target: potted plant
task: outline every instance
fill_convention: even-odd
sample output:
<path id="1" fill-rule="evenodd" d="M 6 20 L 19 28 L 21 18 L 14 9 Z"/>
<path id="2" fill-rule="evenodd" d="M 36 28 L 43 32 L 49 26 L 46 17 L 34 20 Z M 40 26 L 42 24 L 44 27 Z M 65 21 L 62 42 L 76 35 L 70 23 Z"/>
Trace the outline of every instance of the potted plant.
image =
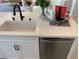
<path id="1" fill-rule="evenodd" d="M 45 17 L 44 9 L 48 7 L 50 4 L 50 0 L 36 0 L 36 4 L 40 6 L 42 10 L 42 13 Z"/>
<path id="2" fill-rule="evenodd" d="M 14 2 L 12 1 L 14 0 L 9 0 L 10 3 Z"/>

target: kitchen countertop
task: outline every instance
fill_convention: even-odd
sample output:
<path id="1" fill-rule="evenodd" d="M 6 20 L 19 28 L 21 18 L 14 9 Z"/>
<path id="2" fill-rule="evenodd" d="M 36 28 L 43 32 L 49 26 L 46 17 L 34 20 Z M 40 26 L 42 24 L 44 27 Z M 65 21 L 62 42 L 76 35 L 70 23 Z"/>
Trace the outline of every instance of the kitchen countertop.
<path id="1" fill-rule="evenodd" d="M 26 18 L 25 19 L 28 20 L 30 16 L 31 17 L 33 21 L 34 19 L 37 23 L 37 27 L 36 30 L 31 32 L 29 31 L 23 31 L 25 32 L 21 31 L 20 32 L 14 31 L 0 31 L 0 36 L 7 35 L 21 36 L 32 36 L 45 37 L 50 37 L 63 38 L 76 38 L 77 36 L 78 31 L 77 33 L 78 28 L 77 30 L 77 25 L 71 17 L 70 21 L 69 19 L 70 27 L 56 26 L 50 26 L 47 20 L 46 20 L 41 17 L 40 16 L 38 13 L 30 12 L 23 12 L 23 14 Z M 10 12 L 5 12 L 7 13 L 1 12 L 0 15 L 0 25 L 4 23 L 6 21 L 12 21 L 12 13 Z M 17 12 L 17 17 L 19 15 Z M 4 17 L 4 15 L 5 15 L 5 16 Z M 2 16 L 3 16 L 3 17 L 2 18 Z M 25 21 L 26 20 L 24 20 L 24 21 Z"/>

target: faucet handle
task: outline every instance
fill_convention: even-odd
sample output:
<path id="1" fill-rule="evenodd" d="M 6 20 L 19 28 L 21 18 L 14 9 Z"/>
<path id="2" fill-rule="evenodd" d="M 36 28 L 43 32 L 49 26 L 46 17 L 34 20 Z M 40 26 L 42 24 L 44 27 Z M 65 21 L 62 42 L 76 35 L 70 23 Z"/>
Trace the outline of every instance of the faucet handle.
<path id="1" fill-rule="evenodd" d="M 25 18 L 24 16 L 21 16 L 21 17 L 22 22 L 24 17 Z"/>
<path id="2" fill-rule="evenodd" d="M 22 18 L 25 18 L 25 16 L 22 16 Z"/>
<path id="3" fill-rule="evenodd" d="M 23 15 L 21 20 L 23 20 L 23 18 L 25 18 Z"/>

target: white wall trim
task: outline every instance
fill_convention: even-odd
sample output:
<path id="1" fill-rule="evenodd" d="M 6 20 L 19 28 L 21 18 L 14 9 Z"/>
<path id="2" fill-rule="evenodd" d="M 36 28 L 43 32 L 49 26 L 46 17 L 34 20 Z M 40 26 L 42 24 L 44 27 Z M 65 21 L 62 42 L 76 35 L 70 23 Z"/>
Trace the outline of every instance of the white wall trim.
<path id="1" fill-rule="evenodd" d="M 67 59 L 71 59 L 71 57 L 75 48 L 78 43 L 78 38 L 76 38 L 73 43 L 71 48 L 67 57 Z"/>
<path id="2" fill-rule="evenodd" d="M 72 4 L 70 12 L 70 17 L 72 15 L 75 5 L 75 4 L 77 0 L 72 0 Z"/>

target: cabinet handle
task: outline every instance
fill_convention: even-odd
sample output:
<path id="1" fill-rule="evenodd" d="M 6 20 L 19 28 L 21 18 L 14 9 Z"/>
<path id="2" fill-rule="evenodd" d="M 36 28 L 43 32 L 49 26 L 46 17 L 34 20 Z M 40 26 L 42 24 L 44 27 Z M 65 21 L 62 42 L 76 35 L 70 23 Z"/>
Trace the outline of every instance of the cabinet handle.
<path id="1" fill-rule="evenodd" d="M 69 43 L 69 42 L 72 42 L 72 40 L 70 41 L 69 40 L 64 40 L 64 39 L 63 40 L 57 40 L 57 41 L 54 41 L 52 40 L 52 41 L 51 40 L 39 40 L 43 42 L 49 42 L 49 43 L 53 43 L 54 42 L 55 43 L 56 42 L 57 43 L 57 42 L 61 42 L 61 43 L 64 42 L 64 43 Z M 63 40 L 64 40 L 64 41 Z"/>
<path id="2" fill-rule="evenodd" d="M 16 45 L 14 45 L 14 49 L 17 51 Z"/>
<path id="3" fill-rule="evenodd" d="M 19 50 L 19 45 L 17 45 L 17 49 L 19 52 L 20 48 Z"/>
<path id="4" fill-rule="evenodd" d="M 19 49 L 19 45 L 14 45 L 14 49 L 17 51 L 21 50 Z"/>

